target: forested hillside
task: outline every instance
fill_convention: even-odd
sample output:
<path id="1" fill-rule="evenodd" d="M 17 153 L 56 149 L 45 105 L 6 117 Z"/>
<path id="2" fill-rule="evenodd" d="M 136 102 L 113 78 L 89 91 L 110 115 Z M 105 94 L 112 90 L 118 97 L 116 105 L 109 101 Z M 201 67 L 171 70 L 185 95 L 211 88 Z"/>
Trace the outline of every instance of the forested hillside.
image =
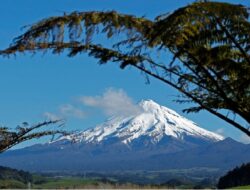
<path id="1" fill-rule="evenodd" d="M 218 187 L 219 189 L 223 189 L 233 187 L 246 185 L 250 185 L 250 163 L 246 163 L 248 164 L 244 164 L 240 167 L 237 167 L 234 169 L 228 172 L 225 176 L 221 177 L 218 183 Z"/>

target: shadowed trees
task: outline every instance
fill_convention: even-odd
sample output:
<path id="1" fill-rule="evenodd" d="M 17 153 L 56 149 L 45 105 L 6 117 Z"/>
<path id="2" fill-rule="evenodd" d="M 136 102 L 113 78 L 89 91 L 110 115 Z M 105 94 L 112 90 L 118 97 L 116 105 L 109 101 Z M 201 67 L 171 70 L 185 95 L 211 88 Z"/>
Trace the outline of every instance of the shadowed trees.
<path id="1" fill-rule="evenodd" d="M 243 164 L 242 166 L 238 167 L 235 168 L 227 173 L 227 174 L 220 178 L 217 187 L 220 189 L 226 189 L 239 186 L 250 185 L 250 163 L 246 163 L 248 164 Z"/>
<path id="2" fill-rule="evenodd" d="M 250 136 L 249 126 L 250 122 L 250 28 L 248 8 L 241 5 L 235 5 L 227 3 L 201 1 L 178 9 L 171 13 L 160 15 L 153 20 L 119 13 L 114 11 L 106 12 L 75 12 L 61 16 L 47 18 L 33 25 L 22 35 L 16 38 L 7 50 L 0 51 L 3 56 L 28 51 L 33 53 L 50 49 L 54 54 L 58 54 L 67 49 L 70 58 L 84 52 L 99 60 L 100 65 L 109 62 L 119 63 L 122 69 L 130 66 L 142 72 L 146 77 L 151 76 L 178 90 L 182 95 L 176 102 L 183 103 L 190 103 L 195 106 L 187 108 L 184 112 L 198 112 L 204 109 Z M 246 124 L 237 121 L 236 117 L 244 120 Z"/>

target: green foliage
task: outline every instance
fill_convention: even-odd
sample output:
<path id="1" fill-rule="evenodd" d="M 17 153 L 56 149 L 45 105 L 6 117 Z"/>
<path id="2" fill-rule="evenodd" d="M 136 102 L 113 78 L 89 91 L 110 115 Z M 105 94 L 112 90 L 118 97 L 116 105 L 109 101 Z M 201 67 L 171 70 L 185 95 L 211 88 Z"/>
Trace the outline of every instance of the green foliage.
<path id="1" fill-rule="evenodd" d="M 246 164 L 244 164 L 240 167 L 237 167 L 231 171 L 230 171 L 224 176 L 220 178 L 217 187 L 218 185 L 218 188 L 222 189 L 234 187 L 241 186 L 250 185 L 250 163 Z"/>
<path id="2" fill-rule="evenodd" d="M 191 5 L 177 10 L 173 13 L 165 18 L 160 18 L 156 25 L 151 42 L 153 44 L 157 43 L 161 46 L 167 46 L 175 55 L 179 57 L 185 67 L 191 71 L 188 75 L 191 81 L 199 84 L 190 91 L 189 81 L 184 77 L 181 78 L 184 83 L 183 88 L 203 103 L 198 108 L 199 111 L 205 107 L 216 109 L 228 109 L 239 114 L 249 121 L 250 105 L 249 106 L 250 62 L 250 57 L 247 53 L 249 48 L 250 36 L 249 32 L 250 28 L 250 24 L 247 19 L 249 15 L 246 8 L 242 6 L 225 3 L 205 2 L 207 3 L 195 3 Z M 200 96 L 196 95 L 198 91 Z M 160 41 L 156 39 L 160 37 Z M 193 111 L 193 109 L 189 110 L 186 111 Z"/>
<path id="3" fill-rule="evenodd" d="M 185 109 L 186 112 L 198 112 L 202 110 L 206 110 L 250 136 L 249 126 L 250 120 L 250 32 L 249 13 L 247 7 L 227 3 L 199 1 L 185 7 L 180 8 L 169 14 L 160 15 L 153 21 L 145 18 L 122 14 L 113 11 L 109 12 L 76 12 L 66 15 L 45 19 L 32 26 L 22 35 L 15 39 L 10 47 L 0 52 L 3 56 L 26 51 L 36 52 L 49 49 L 56 54 L 68 49 L 69 56 L 75 56 L 81 53 L 87 53 L 99 60 L 100 65 L 109 62 L 118 62 L 122 69 L 130 66 L 142 71 L 145 75 L 153 77 L 178 90 L 183 95 L 176 102 L 183 103 L 197 103 L 194 107 Z M 169 56 L 170 51 L 173 56 L 172 61 L 164 63 L 159 62 L 156 56 L 156 51 L 163 56 Z M 98 37 L 105 35 L 106 39 L 113 38 L 108 43 L 100 44 Z M 235 116 L 242 117 L 247 123 L 247 127 L 235 121 Z M 226 110 L 233 114 L 233 118 L 221 111 Z"/>

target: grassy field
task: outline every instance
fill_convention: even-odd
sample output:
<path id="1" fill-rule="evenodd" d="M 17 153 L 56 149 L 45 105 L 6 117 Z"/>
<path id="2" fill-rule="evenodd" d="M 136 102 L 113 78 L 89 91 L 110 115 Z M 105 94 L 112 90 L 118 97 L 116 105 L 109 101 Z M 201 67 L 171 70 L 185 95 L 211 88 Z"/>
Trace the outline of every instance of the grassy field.
<path id="1" fill-rule="evenodd" d="M 85 179 L 78 177 L 62 177 L 44 178 L 35 177 L 34 181 L 31 186 L 32 188 L 39 189 L 65 189 L 63 188 L 70 189 L 83 188 L 96 187 L 101 184 L 98 181 L 90 179 Z"/>
<path id="2" fill-rule="evenodd" d="M 250 185 L 246 185 L 248 186 L 240 186 L 232 188 L 230 189 L 250 189 Z"/>
<path id="3" fill-rule="evenodd" d="M 92 181 L 80 179 L 72 178 L 73 179 L 65 178 L 63 179 L 55 179 L 53 180 L 51 179 L 46 182 L 39 184 L 32 184 L 32 188 L 40 189 L 38 188 L 47 189 L 53 189 L 60 188 L 58 189 L 65 188 L 72 188 L 70 189 L 78 188 L 82 188 L 90 186 L 95 186 L 98 184 Z"/>

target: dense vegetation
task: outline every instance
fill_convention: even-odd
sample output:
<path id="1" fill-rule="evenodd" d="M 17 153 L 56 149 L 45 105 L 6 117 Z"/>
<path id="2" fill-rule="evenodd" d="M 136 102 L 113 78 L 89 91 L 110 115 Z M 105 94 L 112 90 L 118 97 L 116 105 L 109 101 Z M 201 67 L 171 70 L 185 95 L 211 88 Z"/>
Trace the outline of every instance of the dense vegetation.
<path id="1" fill-rule="evenodd" d="M 244 164 L 240 167 L 236 167 L 236 168 L 228 172 L 225 176 L 221 177 L 218 183 L 218 188 L 222 189 L 234 187 L 241 186 L 250 185 L 250 163 L 246 164 Z"/>

